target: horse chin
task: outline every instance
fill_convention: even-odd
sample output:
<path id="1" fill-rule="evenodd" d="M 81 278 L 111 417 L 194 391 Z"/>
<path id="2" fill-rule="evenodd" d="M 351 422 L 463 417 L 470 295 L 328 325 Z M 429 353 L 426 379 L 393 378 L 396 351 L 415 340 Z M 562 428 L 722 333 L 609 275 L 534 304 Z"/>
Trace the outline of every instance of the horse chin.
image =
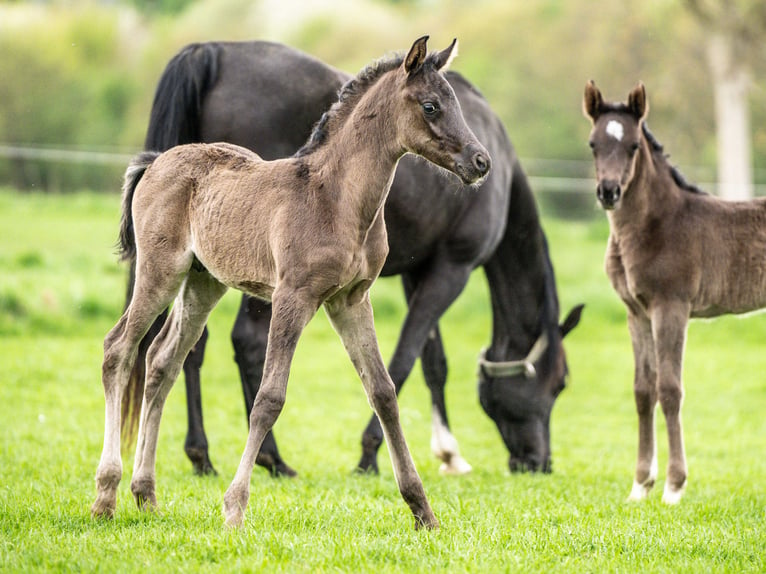
<path id="1" fill-rule="evenodd" d="M 477 189 L 485 182 L 488 176 L 489 172 L 482 174 L 477 170 L 469 169 L 461 164 L 455 164 L 453 171 L 459 178 L 464 185 Z"/>
<path id="2" fill-rule="evenodd" d="M 612 202 L 607 201 L 600 199 L 599 198 L 599 202 L 601 206 L 604 211 L 613 211 L 617 209 L 620 204 L 619 200 Z"/>

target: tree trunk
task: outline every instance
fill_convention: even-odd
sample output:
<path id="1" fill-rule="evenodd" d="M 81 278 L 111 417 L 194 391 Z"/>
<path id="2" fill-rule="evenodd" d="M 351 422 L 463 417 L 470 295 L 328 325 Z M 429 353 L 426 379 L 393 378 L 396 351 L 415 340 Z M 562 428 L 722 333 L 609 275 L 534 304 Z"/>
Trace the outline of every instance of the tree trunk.
<path id="1" fill-rule="evenodd" d="M 718 195 L 726 199 L 739 200 L 753 198 L 753 174 L 748 96 L 750 79 L 746 64 L 740 59 L 736 57 L 733 45 L 734 39 L 722 33 L 712 33 L 709 42 L 709 58 L 714 86 L 714 96 L 716 112 L 718 171 Z"/>

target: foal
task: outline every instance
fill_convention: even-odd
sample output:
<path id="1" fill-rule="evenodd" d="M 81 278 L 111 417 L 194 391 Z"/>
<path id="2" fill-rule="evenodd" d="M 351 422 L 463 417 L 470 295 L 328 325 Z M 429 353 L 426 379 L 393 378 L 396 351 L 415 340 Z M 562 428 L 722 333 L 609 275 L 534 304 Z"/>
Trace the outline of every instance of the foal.
<path id="1" fill-rule="evenodd" d="M 606 271 L 615 290 L 626 305 L 635 361 L 634 395 L 639 419 L 638 460 L 630 500 L 644 499 L 658 477 L 654 419 L 655 405 L 659 401 L 668 426 L 669 456 L 663 502 L 671 504 L 679 503 L 688 478 L 680 416 L 683 395 L 682 365 L 688 319 L 754 311 L 766 305 L 766 199 L 730 203 L 711 196 L 686 182 L 679 172 L 669 164 L 660 146 L 645 126 L 648 105 L 644 87 L 641 83 L 630 92 L 627 103 L 606 103 L 592 81 L 585 87 L 584 110 L 593 125 L 590 137 L 597 173 L 597 196 L 609 219 L 610 233 L 606 256 Z"/>
<path id="2" fill-rule="evenodd" d="M 300 333 L 322 304 L 361 378 L 370 403 L 382 421 L 399 489 L 414 515 L 416 527 L 438 527 L 403 436 L 394 387 L 381 358 L 376 339 L 368 291 L 383 266 L 388 248 L 382 210 L 399 158 L 409 150 L 459 175 L 465 183 L 476 183 L 488 173 L 490 157 L 466 125 L 452 88 L 441 73 L 455 54 L 456 41 L 443 51 L 427 55 L 425 36 L 414 43 L 407 56 L 380 61 L 362 71 L 341 90 L 338 102 L 322 117 L 307 145 L 291 158 L 267 162 L 245 148 L 223 143 L 177 146 L 162 154 L 144 152 L 131 163 L 125 175 L 121 237 L 123 254 L 136 257 L 136 277 L 132 302 L 104 342 L 103 382 L 106 400 L 105 444 L 96 477 L 98 494 L 92 508 L 93 516 L 113 516 L 120 473 L 120 405 L 140 341 L 153 321 L 175 299 L 172 311 L 146 356 L 147 371 L 131 490 L 140 509 L 155 508 L 155 462 L 158 431 L 163 403 L 192 345 L 198 340 L 210 312 L 229 286 L 271 302 L 273 310 L 262 384 L 251 412 L 248 440 L 237 472 L 223 499 L 226 524 L 241 526 L 249 497 L 249 482 L 255 459 L 266 433 L 271 429 L 284 404 L 289 368 Z"/>

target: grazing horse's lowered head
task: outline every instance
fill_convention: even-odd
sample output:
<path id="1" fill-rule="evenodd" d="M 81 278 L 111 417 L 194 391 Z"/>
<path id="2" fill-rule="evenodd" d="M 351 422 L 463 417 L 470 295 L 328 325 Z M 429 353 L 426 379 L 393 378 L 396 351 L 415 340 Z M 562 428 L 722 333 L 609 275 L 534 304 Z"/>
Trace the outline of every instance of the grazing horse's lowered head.
<path id="1" fill-rule="evenodd" d="M 637 152 L 641 144 L 641 136 L 643 123 L 648 111 L 648 104 L 644 86 L 641 82 L 630 92 L 627 103 L 608 103 L 604 101 L 600 92 L 592 80 L 586 85 L 583 104 L 584 112 L 591 120 L 593 125 L 589 140 L 589 144 L 593 152 L 595 162 L 597 179 L 597 197 L 604 210 L 613 210 L 619 207 L 622 196 L 636 174 Z"/>
<path id="2" fill-rule="evenodd" d="M 479 397 L 482 408 L 495 423 L 509 453 L 509 468 L 511 472 L 552 472 L 550 437 L 550 416 L 556 399 L 566 386 L 569 373 L 562 340 L 580 321 L 583 305 L 575 306 L 559 326 L 555 320 L 556 316 L 550 313 L 559 309 L 554 293 L 548 292 L 543 306 L 545 315 L 553 319 L 546 324 L 524 358 L 507 361 L 489 361 L 487 355 L 491 349 L 483 351 L 479 361 Z"/>

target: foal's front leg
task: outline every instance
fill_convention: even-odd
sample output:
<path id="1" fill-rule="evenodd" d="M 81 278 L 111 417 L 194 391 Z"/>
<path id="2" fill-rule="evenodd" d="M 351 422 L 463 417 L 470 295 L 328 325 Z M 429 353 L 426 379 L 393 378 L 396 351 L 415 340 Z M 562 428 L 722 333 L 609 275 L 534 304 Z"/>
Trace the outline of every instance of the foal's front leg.
<path id="1" fill-rule="evenodd" d="M 629 311 L 628 322 L 633 347 L 635 368 L 634 379 L 634 394 L 639 426 L 638 457 L 633 486 L 628 499 L 635 501 L 644 499 L 655 484 L 657 476 L 657 461 L 655 427 L 655 408 L 657 401 L 657 378 L 656 359 L 651 324 L 646 317 L 640 317 Z"/>
<path id="2" fill-rule="evenodd" d="M 314 314 L 319 302 L 295 290 L 287 288 L 277 288 L 272 297 L 272 316 L 269 333 L 263 378 L 250 413 L 250 425 L 246 446 L 234 479 L 225 493 L 223 510 L 227 526 L 237 527 L 242 525 L 249 498 L 249 485 L 254 464 L 266 434 L 271 430 L 284 404 L 290 366 L 299 337 L 306 325 Z"/>
<path id="3" fill-rule="evenodd" d="M 665 417 L 668 437 L 669 453 L 666 482 L 662 500 L 667 504 L 675 504 L 680 502 L 687 481 L 687 472 L 681 418 L 681 410 L 683 398 L 682 371 L 684 351 L 690 306 L 682 302 L 674 302 L 655 306 L 652 315 L 652 326 L 658 374 L 657 383 L 659 401 Z"/>
<path id="4" fill-rule="evenodd" d="M 325 303 L 325 308 L 334 327 L 339 334 L 349 355 L 362 381 L 369 401 L 381 423 L 390 454 L 397 482 L 401 495 L 409 506 L 415 518 L 415 528 L 438 528 L 439 524 L 430 506 L 404 437 L 399 418 L 399 413 L 395 387 L 382 360 L 375 333 L 372 310 L 369 299 L 369 292 L 365 292 L 360 301 L 356 302 L 345 296 L 338 297 Z"/>

